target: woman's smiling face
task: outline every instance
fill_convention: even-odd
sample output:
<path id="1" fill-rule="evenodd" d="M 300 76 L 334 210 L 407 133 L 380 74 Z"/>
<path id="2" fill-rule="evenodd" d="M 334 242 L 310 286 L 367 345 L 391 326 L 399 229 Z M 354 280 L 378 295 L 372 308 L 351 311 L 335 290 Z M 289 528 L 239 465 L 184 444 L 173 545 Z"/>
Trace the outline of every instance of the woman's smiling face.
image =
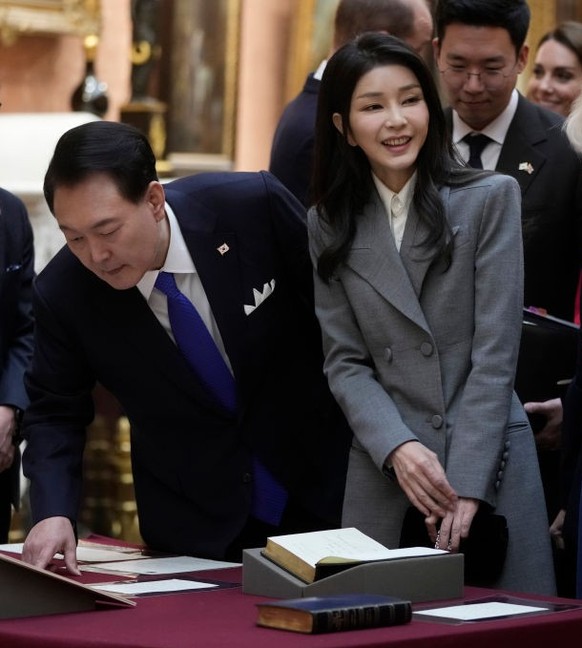
<path id="1" fill-rule="evenodd" d="M 417 157 L 427 137 L 429 118 L 429 113 L 420 84 L 413 72 L 406 67 L 395 64 L 377 66 L 362 76 L 356 86 L 352 95 L 349 114 L 349 131 L 345 135 L 350 145 L 360 147 L 367 157 L 374 173 L 381 181 L 393 191 L 399 192 L 413 174 L 416 168 Z M 340 114 L 336 112 L 333 117 L 334 123 L 338 130 L 343 131 Z"/>
<path id="2" fill-rule="evenodd" d="M 575 53 L 564 45 L 554 40 L 547 40 L 538 49 L 533 70 L 527 89 L 527 97 L 535 103 L 564 116 L 569 114 L 574 100 L 582 90 L 582 66 Z"/>

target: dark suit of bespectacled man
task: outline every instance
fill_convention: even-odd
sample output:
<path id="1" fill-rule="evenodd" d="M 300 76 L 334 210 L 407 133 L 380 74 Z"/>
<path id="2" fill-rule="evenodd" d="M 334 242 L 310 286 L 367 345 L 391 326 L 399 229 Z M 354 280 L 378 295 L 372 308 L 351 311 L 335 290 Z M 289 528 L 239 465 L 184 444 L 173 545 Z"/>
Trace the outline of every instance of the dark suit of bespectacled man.
<path id="1" fill-rule="evenodd" d="M 19 437 L 19 425 L 22 411 L 29 404 L 24 385 L 24 373 L 30 360 L 33 342 L 32 291 L 34 268 L 33 234 L 26 210 L 20 199 L 0 188 L 0 543 L 7 542 L 11 519 L 12 506 L 19 507 L 20 452 L 18 447 Z"/>
<path id="2" fill-rule="evenodd" d="M 35 351 L 26 382 L 31 402 L 24 419 L 24 470 L 29 479 L 33 526 L 24 544 L 23 559 L 36 565 L 47 566 L 56 551 L 63 550 L 68 568 L 76 572 L 74 524 L 79 513 L 85 428 L 94 416 L 90 393 L 97 380 L 118 399 L 131 424 L 131 454 L 140 531 L 145 543 L 154 549 L 211 558 L 240 559 L 241 548 L 263 546 L 268 535 L 338 526 L 351 435 L 330 394 L 323 374 L 320 332 L 315 320 L 304 208 L 271 174 L 234 172 L 201 174 L 161 185 L 156 176 L 154 157 L 146 138 L 134 128 L 114 122 L 91 122 L 66 132 L 59 141 L 45 177 L 45 195 L 67 243 L 38 276 L 33 294 L 36 320 Z M 160 271 L 173 273 L 178 288 L 195 304 L 236 383 L 237 403 L 234 411 L 223 409 L 175 345 L 165 296 L 154 285 Z M 279 518 L 274 522 L 254 512 L 260 483 L 257 461 L 285 495 Z"/>
<path id="3" fill-rule="evenodd" d="M 524 287 L 524 305 L 546 310 L 552 316 L 572 321 L 574 317 L 575 297 L 582 254 L 582 180 L 580 161 L 562 130 L 562 117 L 532 103 L 519 94 L 515 88 L 518 76 L 527 65 L 528 47 L 524 42 L 529 24 L 530 13 L 525 0 L 498 0 L 494 3 L 483 0 L 441 0 L 437 5 L 435 20 L 437 36 L 434 42 L 435 57 L 442 85 L 450 105 L 448 116 L 454 142 L 462 156 L 468 159 L 469 147 L 463 138 L 470 133 L 483 133 L 492 139 L 482 153 L 483 166 L 514 177 L 521 187 L 525 274 Z"/>

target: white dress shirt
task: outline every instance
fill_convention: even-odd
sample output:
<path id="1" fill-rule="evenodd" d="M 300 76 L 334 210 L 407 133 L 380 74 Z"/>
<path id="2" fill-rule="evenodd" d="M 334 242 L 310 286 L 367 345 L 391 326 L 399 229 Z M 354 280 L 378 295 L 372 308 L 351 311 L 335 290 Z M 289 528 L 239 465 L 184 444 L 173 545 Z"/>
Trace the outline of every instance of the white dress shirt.
<path id="1" fill-rule="evenodd" d="M 154 286 L 158 273 L 162 271 L 174 274 L 177 287 L 194 305 L 214 340 L 228 367 L 232 370 L 222 339 L 203 286 L 185 242 L 176 218 L 170 206 L 166 202 L 165 211 L 168 218 L 170 233 L 170 239 L 168 251 L 164 265 L 160 270 L 148 271 L 137 285 L 157 319 L 162 325 L 170 337 L 174 340 L 169 320 L 166 296 Z"/>
<path id="2" fill-rule="evenodd" d="M 492 140 L 484 149 L 481 155 L 482 164 L 484 169 L 491 170 L 495 170 L 507 132 L 517 109 L 519 95 L 516 89 L 514 89 L 508 104 L 502 113 L 481 131 L 475 131 L 468 126 L 459 116 L 457 112 L 453 109 L 453 142 L 457 148 L 462 158 L 467 162 L 469 158 L 469 146 L 466 142 L 462 141 L 465 136 L 470 133 L 481 133 L 487 136 Z"/>
<path id="3" fill-rule="evenodd" d="M 318 67 L 315 71 L 313 75 L 314 79 L 321 81 L 323 74 L 327 64 L 327 59 L 323 59 L 325 60 L 322 60 Z"/>
<path id="4" fill-rule="evenodd" d="M 372 172 L 372 177 L 375 185 L 388 216 L 391 231 L 398 251 L 400 251 L 403 236 L 414 192 L 416 181 L 416 171 L 414 173 L 401 190 L 400 192 L 396 193 L 391 190 Z"/>

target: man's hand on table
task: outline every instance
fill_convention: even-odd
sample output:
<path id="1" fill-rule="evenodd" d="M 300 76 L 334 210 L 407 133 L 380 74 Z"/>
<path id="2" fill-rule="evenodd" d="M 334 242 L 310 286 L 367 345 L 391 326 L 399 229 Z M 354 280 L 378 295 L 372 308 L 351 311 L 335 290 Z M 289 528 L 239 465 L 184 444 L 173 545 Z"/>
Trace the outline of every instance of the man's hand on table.
<path id="1" fill-rule="evenodd" d="M 40 568 L 49 568 L 55 554 L 63 553 L 66 567 L 73 575 L 80 575 L 76 558 L 76 542 L 72 524 L 68 518 L 59 516 L 47 518 L 37 523 L 30 531 L 25 541 L 22 554 L 23 561 Z"/>

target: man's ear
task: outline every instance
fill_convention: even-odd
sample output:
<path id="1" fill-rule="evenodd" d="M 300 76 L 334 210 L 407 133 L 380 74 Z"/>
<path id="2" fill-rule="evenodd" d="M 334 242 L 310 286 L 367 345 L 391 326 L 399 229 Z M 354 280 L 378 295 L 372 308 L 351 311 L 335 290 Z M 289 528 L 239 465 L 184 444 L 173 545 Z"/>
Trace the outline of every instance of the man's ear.
<path id="1" fill-rule="evenodd" d="M 349 145 L 354 146 L 358 146 L 357 145 L 348 129 L 347 135 L 344 131 L 341 114 L 337 113 L 333 113 L 332 118 L 333 123 L 337 130 L 344 136 L 347 141 Z"/>
<path id="2" fill-rule="evenodd" d="M 155 217 L 159 221 L 165 217 L 165 193 L 162 184 L 157 181 L 151 181 L 146 191 L 145 200 L 151 207 Z"/>
<path id="3" fill-rule="evenodd" d="M 526 68 L 529 54 L 529 46 L 525 43 L 520 50 L 517 59 L 517 65 L 516 67 L 518 75 Z"/>

